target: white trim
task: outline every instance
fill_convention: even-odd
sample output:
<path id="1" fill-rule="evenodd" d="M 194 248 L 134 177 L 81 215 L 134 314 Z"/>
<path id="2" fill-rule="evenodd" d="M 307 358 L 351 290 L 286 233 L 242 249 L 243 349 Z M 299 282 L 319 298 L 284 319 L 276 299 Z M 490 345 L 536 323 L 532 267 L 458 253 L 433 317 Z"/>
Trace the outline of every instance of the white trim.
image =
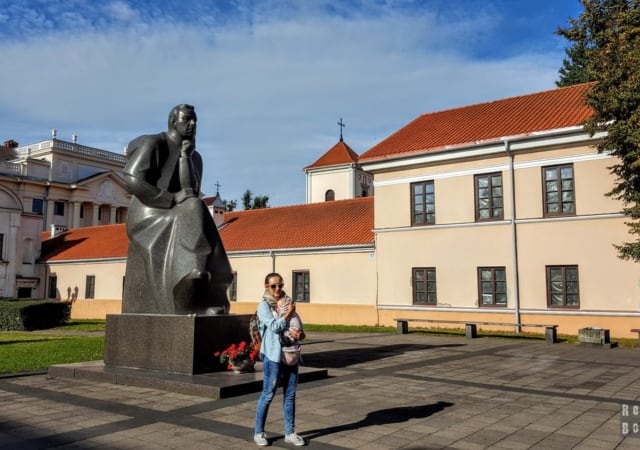
<path id="1" fill-rule="evenodd" d="M 252 257 L 261 256 L 284 255 L 322 254 L 341 253 L 368 253 L 375 252 L 375 244 L 357 244 L 355 245 L 336 246 L 326 247 L 320 247 L 272 249 L 251 250 L 243 251 L 227 251 L 227 257 Z"/>
<path id="2" fill-rule="evenodd" d="M 126 257 L 118 257 L 114 258 L 87 259 L 85 259 L 53 260 L 55 261 L 48 260 L 40 262 L 38 264 L 51 266 L 54 265 L 65 265 L 69 264 L 73 265 L 80 264 L 84 265 L 87 264 L 96 264 L 119 263 L 126 263 L 127 259 Z"/>
<path id="3" fill-rule="evenodd" d="M 509 164 L 502 164 L 470 169 L 440 172 L 424 175 L 409 177 L 404 177 L 386 180 L 374 181 L 374 187 L 402 184 L 406 184 L 428 180 L 433 180 L 475 175 L 494 172 L 505 171 L 509 169 Z M 554 158 L 548 158 L 518 163 L 514 164 L 514 170 L 536 167 L 542 167 L 548 165 L 563 164 L 575 162 L 582 162 L 613 158 L 609 153 L 595 153 L 591 154 L 582 154 L 566 156 Z"/>
<path id="4" fill-rule="evenodd" d="M 559 145 L 572 144 L 582 142 L 593 142 L 606 136 L 606 132 L 599 132 L 591 136 L 583 131 L 583 126 L 578 126 L 532 133 L 528 135 L 512 136 L 506 136 L 484 141 L 465 143 L 444 147 L 440 149 L 424 149 L 424 154 L 413 151 L 407 155 L 396 155 L 385 157 L 381 160 L 369 162 L 361 160 L 360 165 L 363 170 L 373 172 L 377 170 L 383 170 L 404 168 L 409 166 L 467 158 L 473 158 L 486 156 L 504 152 L 504 142 L 509 140 L 511 150 L 515 151 Z"/>
<path id="5" fill-rule="evenodd" d="M 396 227 L 380 229 L 373 229 L 374 233 L 400 232 L 407 231 L 413 231 L 435 229 L 464 228 L 473 227 L 500 226 L 505 226 L 511 224 L 511 220 L 503 220 L 476 222 L 457 223 L 449 224 L 439 224 L 419 226 L 410 226 Z M 548 217 L 530 218 L 516 219 L 515 223 L 518 224 L 573 221 L 594 220 L 616 219 L 625 217 L 624 213 L 609 213 L 607 214 L 597 214 L 562 217 Z"/>

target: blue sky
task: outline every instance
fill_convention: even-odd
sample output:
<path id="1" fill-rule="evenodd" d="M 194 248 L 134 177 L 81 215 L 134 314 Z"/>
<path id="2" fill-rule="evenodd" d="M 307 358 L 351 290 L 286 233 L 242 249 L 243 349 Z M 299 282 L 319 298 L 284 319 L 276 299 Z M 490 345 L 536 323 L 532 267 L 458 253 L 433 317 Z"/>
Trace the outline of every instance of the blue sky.
<path id="1" fill-rule="evenodd" d="M 196 0 L 190 1 L 0 0 L 0 50 L 4 66 L 0 73 L 0 140 L 14 139 L 23 145 L 48 139 L 54 127 L 61 139 L 70 140 L 75 132 L 81 144 L 119 152 L 136 136 L 165 130 L 168 111 L 178 103 L 194 104 L 199 118 L 197 145 L 205 160 L 203 192 L 214 196 L 218 181 L 222 198 L 239 201 L 246 188 L 258 195 L 268 195 L 272 206 L 305 203 L 305 178 L 302 170 L 335 144 L 339 137 L 338 119 L 344 118 L 344 140 L 358 153 L 362 153 L 422 113 L 554 88 L 567 42 L 553 33 L 583 10 L 578 0 L 492 0 L 356 1 Z"/>

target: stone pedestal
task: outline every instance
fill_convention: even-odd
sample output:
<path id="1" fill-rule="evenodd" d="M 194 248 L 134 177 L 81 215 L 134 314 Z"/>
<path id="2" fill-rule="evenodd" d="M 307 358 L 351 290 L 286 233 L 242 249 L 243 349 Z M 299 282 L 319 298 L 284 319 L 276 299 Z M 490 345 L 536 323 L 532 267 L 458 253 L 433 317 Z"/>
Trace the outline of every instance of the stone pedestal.
<path id="1" fill-rule="evenodd" d="M 105 335 L 105 345 L 104 362 L 106 366 L 113 366 L 144 369 L 183 374 L 196 374 L 226 370 L 213 353 L 226 349 L 230 344 L 245 341 L 250 342 L 249 327 L 250 314 L 233 314 L 208 316 L 135 314 L 122 314 L 120 315 L 107 315 Z"/>

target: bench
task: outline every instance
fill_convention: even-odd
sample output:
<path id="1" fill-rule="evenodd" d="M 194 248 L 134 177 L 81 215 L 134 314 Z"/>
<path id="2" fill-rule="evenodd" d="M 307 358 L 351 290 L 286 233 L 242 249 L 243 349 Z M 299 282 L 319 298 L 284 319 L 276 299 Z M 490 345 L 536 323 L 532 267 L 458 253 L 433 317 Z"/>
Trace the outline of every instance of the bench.
<path id="1" fill-rule="evenodd" d="M 631 332 L 635 332 L 638 333 L 638 338 L 640 343 L 640 329 L 636 328 L 630 330 Z"/>
<path id="2" fill-rule="evenodd" d="M 496 326 L 527 327 L 536 327 L 545 328 L 545 341 L 548 343 L 557 343 L 557 329 L 558 325 L 538 324 L 520 324 L 497 322 L 463 321 L 455 320 L 425 319 L 394 318 L 397 323 L 397 334 L 408 334 L 408 322 L 443 323 L 465 325 L 465 338 L 477 338 L 477 325 Z M 631 331 L 638 331 L 640 340 L 640 329 Z"/>

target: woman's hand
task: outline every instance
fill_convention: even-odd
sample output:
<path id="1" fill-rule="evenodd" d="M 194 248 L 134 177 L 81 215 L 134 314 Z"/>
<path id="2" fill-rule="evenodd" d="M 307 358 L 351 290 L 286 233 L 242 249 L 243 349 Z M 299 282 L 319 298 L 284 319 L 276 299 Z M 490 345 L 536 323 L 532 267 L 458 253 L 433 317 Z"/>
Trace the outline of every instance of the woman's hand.
<path id="1" fill-rule="evenodd" d="M 295 311 L 296 310 L 295 303 L 292 301 L 289 305 L 287 311 L 284 316 L 284 318 L 288 321 L 292 315 Z"/>

